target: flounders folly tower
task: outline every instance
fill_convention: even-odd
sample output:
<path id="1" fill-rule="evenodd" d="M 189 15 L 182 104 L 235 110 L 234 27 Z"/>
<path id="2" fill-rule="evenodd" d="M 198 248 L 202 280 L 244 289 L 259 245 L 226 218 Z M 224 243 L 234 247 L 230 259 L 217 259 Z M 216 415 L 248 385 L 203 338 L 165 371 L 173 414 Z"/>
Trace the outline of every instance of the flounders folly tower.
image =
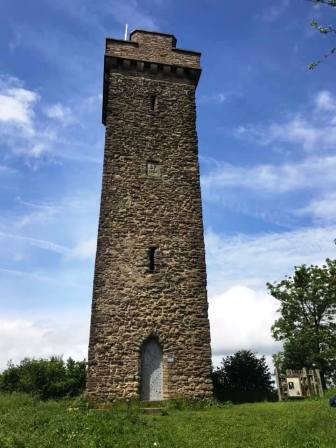
<path id="1" fill-rule="evenodd" d="M 88 365 L 87 396 L 95 400 L 126 398 L 138 398 L 146 400 L 159 400 L 176 397 L 208 397 L 212 395 L 210 338 L 207 308 L 206 276 L 196 126 L 195 91 L 200 74 L 200 53 L 178 49 L 174 35 L 138 30 L 134 30 L 127 41 L 107 38 L 104 69 L 103 119 L 106 131 L 103 180 L 94 283 Z"/>

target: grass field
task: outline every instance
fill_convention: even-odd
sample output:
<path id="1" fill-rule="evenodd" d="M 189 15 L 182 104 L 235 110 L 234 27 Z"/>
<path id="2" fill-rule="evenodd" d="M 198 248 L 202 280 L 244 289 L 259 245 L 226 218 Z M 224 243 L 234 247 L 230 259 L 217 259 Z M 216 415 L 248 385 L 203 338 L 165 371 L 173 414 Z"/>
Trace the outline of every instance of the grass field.
<path id="1" fill-rule="evenodd" d="M 329 406 L 327 399 L 298 402 L 270 403 L 201 407 L 167 404 L 166 415 L 160 416 L 151 416 L 143 415 L 138 404 L 120 405 L 109 411 L 89 410 L 83 400 L 69 400 L 41 402 L 29 396 L 28 395 L 0 395 L 0 448 L 43 448 L 47 447 L 58 448 L 118 448 L 130 447 L 153 448 L 186 448 L 191 447 L 210 448 L 269 448 L 273 447 L 290 448 L 336 448 L 336 409 Z"/>

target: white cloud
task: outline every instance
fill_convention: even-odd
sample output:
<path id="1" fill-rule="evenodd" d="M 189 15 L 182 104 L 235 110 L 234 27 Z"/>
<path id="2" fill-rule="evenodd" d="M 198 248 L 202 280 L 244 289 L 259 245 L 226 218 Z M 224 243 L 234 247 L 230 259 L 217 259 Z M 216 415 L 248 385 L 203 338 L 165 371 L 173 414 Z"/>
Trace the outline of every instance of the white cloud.
<path id="1" fill-rule="evenodd" d="M 327 122 L 323 122 L 319 124 L 315 124 L 299 115 L 292 117 L 288 122 L 278 123 L 274 122 L 265 127 L 252 125 L 240 126 L 234 130 L 235 136 L 254 141 L 263 146 L 268 146 L 276 142 L 296 144 L 301 145 L 304 150 L 313 151 L 318 151 L 322 149 L 331 149 L 336 143 L 336 128 L 333 117 Z"/>
<path id="2" fill-rule="evenodd" d="M 270 329 L 277 316 L 276 311 L 278 307 L 278 303 L 269 295 L 262 291 L 256 291 L 244 286 L 237 285 L 230 288 L 226 291 L 210 298 L 209 303 L 209 315 L 211 327 L 212 352 L 214 356 L 223 356 L 227 354 L 231 354 L 241 349 L 252 350 L 258 353 L 270 355 L 274 353 L 280 349 L 280 345 L 273 340 Z"/>
<path id="3" fill-rule="evenodd" d="M 0 241 L 4 242 L 10 240 L 18 241 L 26 245 L 32 246 L 41 249 L 65 255 L 69 253 L 69 249 L 63 246 L 50 241 L 35 238 L 19 235 L 2 232 L 0 232 Z"/>
<path id="4" fill-rule="evenodd" d="M 70 256 L 74 258 L 85 259 L 93 259 L 96 253 L 96 246 L 97 240 L 98 239 L 94 238 L 93 239 L 85 240 L 80 242 L 75 246 L 71 252 Z"/>
<path id="5" fill-rule="evenodd" d="M 0 320 L 0 370 L 4 369 L 9 359 L 18 362 L 27 357 L 48 357 L 52 355 L 61 355 L 65 358 L 70 356 L 79 360 L 87 357 L 90 316 L 89 308 L 86 303 L 86 309 L 78 314 L 78 310 L 67 310 L 67 314 L 45 314 L 40 316 L 28 317 L 20 313 L 15 316 L 3 316 Z M 211 327 L 212 349 L 214 358 L 234 352 L 241 349 L 251 349 L 262 354 L 271 354 L 279 350 L 279 345 L 272 340 L 270 333 L 270 327 L 274 321 L 275 317 L 276 304 L 271 297 L 262 292 L 256 292 L 244 286 L 236 286 L 223 293 L 211 298 L 209 302 L 209 315 Z M 72 331 L 76 327 L 76 332 Z"/>
<path id="6" fill-rule="evenodd" d="M 16 269 L 12 269 L 0 268 L 0 273 L 5 275 L 5 278 L 9 278 L 13 277 L 17 279 L 22 279 L 40 283 L 57 283 L 52 278 L 44 275 L 37 272 L 29 272 Z M 19 260 L 18 257 L 12 257 Z"/>
<path id="7" fill-rule="evenodd" d="M 38 93 L 23 87 L 21 82 L 16 78 L 5 76 L 0 76 L 0 137 L 3 137 L 2 142 L 5 145 L 15 154 L 23 154 L 31 157 L 38 158 L 47 151 L 52 139 L 52 134 L 41 122 L 36 116 L 36 108 L 41 99 Z"/>
<path id="8" fill-rule="evenodd" d="M 58 103 L 51 106 L 49 106 L 45 109 L 45 113 L 48 117 L 56 120 L 66 126 L 74 122 L 75 120 L 74 115 L 71 109 L 70 108 L 59 103 Z"/>
<path id="9" fill-rule="evenodd" d="M 321 229 L 309 229 L 279 234 L 266 234 L 253 236 L 241 235 L 229 238 L 210 232 L 206 233 L 207 262 L 209 282 L 209 310 L 214 360 L 240 349 L 250 349 L 260 354 L 269 355 L 279 350 L 279 345 L 271 339 L 270 328 L 276 317 L 277 304 L 266 292 L 265 281 L 280 280 L 284 275 L 292 272 L 294 265 L 305 263 L 321 263 L 327 255 L 332 256 L 335 250 L 332 240 L 336 234 L 336 227 Z M 68 312 L 52 318 L 45 317 L 29 319 L 19 313 L 12 319 L 3 318 L 0 322 L 0 366 L 4 366 L 8 359 L 20 360 L 25 356 L 48 356 L 52 354 L 62 354 L 80 359 L 86 355 L 88 339 L 89 311 L 78 317 L 76 312 Z M 76 246 L 78 256 L 93 256 L 94 240 L 84 240 Z M 69 272 L 69 279 L 64 273 L 53 278 L 55 283 L 63 282 L 68 285 L 67 280 L 73 281 L 73 274 Z M 71 332 L 74 326 L 79 329 L 74 338 Z M 36 276 L 36 280 L 40 283 L 44 280 Z"/>
<path id="10" fill-rule="evenodd" d="M 313 200 L 306 206 L 296 212 L 299 215 L 307 215 L 312 217 L 316 222 L 326 224 L 328 225 L 336 223 L 336 193 L 332 192 L 330 193 Z"/>
<path id="11" fill-rule="evenodd" d="M 78 310 L 74 311 L 68 310 L 67 316 L 42 316 L 41 318 L 13 317 L 0 317 L 0 370 L 6 368 L 7 362 L 11 360 L 16 363 L 27 357 L 48 357 L 54 355 L 62 355 L 65 359 L 70 356 L 78 360 L 87 358 L 89 319 L 88 320 L 89 313 L 79 314 Z"/>
<path id="12" fill-rule="evenodd" d="M 2 82 L 2 87 L 0 83 L 0 132 L 6 133 L 9 132 L 8 126 L 15 126 L 15 132 L 19 131 L 30 136 L 34 135 L 35 131 L 33 122 L 34 114 L 34 106 L 39 99 L 39 95 L 35 92 L 22 88 L 6 88 Z"/>
<path id="13" fill-rule="evenodd" d="M 33 203 L 22 201 L 20 197 L 18 197 L 16 202 L 20 205 L 29 210 L 21 215 L 12 223 L 15 228 L 20 229 L 24 228 L 28 226 L 36 226 L 37 224 L 41 224 L 45 225 L 50 222 L 58 215 L 62 212 L 62 206 L 53 204 L 43 204 Z"/>
<path id="14" fill-rule="evenodd" d="M 205 234 L 209 292 L 210 296 L 218 295 L 237 284 L 258 290 L 265 290 L 266 282 L 278 281 L 288 274 L 292 273 L 295 265 L 308 264 L 320 264 L 328 257 L 334 258 L 336 250 L 333 240 L 336 236 L 336 226 L 326 227 L 301 229 L 288 232 L 259 234 L 254 236 L 243 234 L 231 237 L 226 237 L 209 230 Z"/>
<path id="15" fill-rule="evenodd" d="M 228 102 L 231 97 L 233 96 L 233 92 L 220 92 L 211 94 L 207 95 L 204 95 L 200 97 L 199 102 L 203 104 L 212 103 L 217 103 L 222 104 Z"/>
<path id="16" fill-rule="evenodd" d="M 259 125 L 251 124 L 238 126 L 234 131 L 236 137 L 253 141 L 263 146 L 268 146 L 274 143 L 284 143 L 298 145 L 307 151 L 317 151 L 329 149 L 334 149 L 336 142 L 336 99 L 332 93 L 328 91 L 321 91 L 316 94 L 313 100 L 313 104 L 306 106 L 307 111 L 302 114 L 297 113 L 291 116 L 287 121 L 279 122 L 272 122 L 266 125 Z M 321 110 L 325 113 L 321 115 Z"/>
<path id="17" fill-rule="evenodd" d="M 284 123 L 272 123 L 267 126 L 241 126 L 235 130 L 239 136 L 266 145 L 286 143 L 285 148 L 290 148 L 289 143 L 305 149 L 316 150 L 316 156 L 304 154 L 304 158 L 298 159 L 296 151 L 295 158 L 284 163 L 264 164 L 258 164 L 247 166 L 236 166 L 223 162 L 217 162 L 207 161 L 208 166 L 205 175 L 201 176 L 203 198 L 210 202 L 216 202 L 234 210 L 239 213 L 257 217 L 263 220 L 286 226 L 291 226 L 300 220 L 308 218 L 313 220 L 319 225 L 331 225 L 336 222 L 333 193 L 336 187 L 336 157 L 334 153 L 334 148 L 336 144 L 336 97 L 329 91 L 320 91 L 312 99 L 311 110 L 307 116 L 297 116 Z"/>
<path id="18" fill-rule="evenodd" d="M 316 106 L 318 110 L 329 111 L 336 111 L 336 100 L 335 98 L 330 91 L 320 91 L 316 96 L 315 100 Z"/>
<path id="19" fill-rule="evenodd" d="M 220 165 L 212 171 L 202 177 L 202 187 L 206 198 L 218 198 L 224 188 L 229 187 L 236 187 L 248 189 L 252 189 L 261 193 L 281 194 L 292 191 L 308 188 L 319 189 L 334 188 L 336 185 L 336 179 L 335 175 L 336 167 L 336 156 L 328 157 L 313 157 L 307 158 L 299 162 L 279 165 L 257 165 L 249 167 L 239 167 L 224 163 Z"/>
<path id="20" fill-rule="evenodd" d="M 103 95 L 100 92 L 99 94 L 95 94 L 88 97 L 83 100 L 83 104 L 85 108 L 100 108 L 102 104 Z"/>
<path id="21" fill-rule="evenodd" d="M 68 270 L 75 258 L 82 265 L 82 269 L 91 268 L 90 261 L 94 259 L 95 252 L 99 202 L 97 198 L 97 192 L 82 190 L 78 192 L 72 192 L 73 196 L 64 196 L 57 202 L 44 202 L 38 203 L 22 200 L 21 197 L 16 198 L 15 207 L 0 217 L 0 257 L 4 268 L 8 260 L 19 262 L 23 260 L 32 264 L 41 272 L 46 272 L 45 266 L 42 261 L 44 256 L 41 250 L 53 253 L 55 262 L 66 265 Z M 23 270 L 27 270 L 25 264 Z"/>
<path id="22" fill-rule="evenodd" d="M 262 355 L 270 355 L 282 349 L 280 344 L 275 342 L 271 336 L 270 328 L 277 317 L 278 302 L 267 293 L 266 282 L 280 281 L 286 275 L 291 275 L 294 270 L 294 266 L 304 264 L 322 264 L 326 257 L 335 257 L 336 249 L 333 240 L 336 236 L 336 226 L 327 228 L 305 229 L 283 233 L 262 234 L 253 236 L 247 235 L 239 235 L 232 237 L 227 237 L 208 231 L 205 236 L 206 246 L 209 300 L 209 313 L 214 364 L 218 364 L 221 358 L 238 350 L 247 349 Z M 269 357 L 268 364 L 272 365 Z"/>
<path id="23" fill-rule="evenodd" d="M 0 174 L 7 175 L 18 173 L 16 172 L 18 171 L 10 167 L 4 165 L 0 165 Z"/>
<path id="24" fill-rule="evenodd" d="M 93 95 L 76 101 L 76 106 L 72 109 L 68 106 L 60 103 L 45 105 L 45 101 L 37 92 L 24 88 L 22 82 L 16 78 L 5 76 L 0 76 L 0 135 L 3 148 L 16 156 L 23 157 L 27 165 L 35 169 L 43 162 L 52 163 L 59 158 L 98 163 L 102 161 L 92 155 L 93 151 L 102 137 L 101 133 L 97 134 L 97 141 L 88 141 L 87 133 L 83 132 L 83 126 L 75 131 L 69 126 L 78 120 L 81 124 L 90 114 L 96 113 L 100 100 L 100 95 Z M 102 142 L 99 149 L 101 154 Z M 85 149 L 89 154 L 84 154 Z"/>

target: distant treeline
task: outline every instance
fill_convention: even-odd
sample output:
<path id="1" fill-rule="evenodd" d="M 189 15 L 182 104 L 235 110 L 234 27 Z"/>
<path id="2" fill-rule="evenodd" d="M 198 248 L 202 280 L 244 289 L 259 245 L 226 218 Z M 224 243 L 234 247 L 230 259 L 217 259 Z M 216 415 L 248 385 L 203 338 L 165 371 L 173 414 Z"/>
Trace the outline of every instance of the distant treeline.
<path id="1" fill-rule="evenodd" d="M 0 374 L 0 391 L 9 393 L 16 392 L 30 393 L 44 400 L 78 396 L 84 392 L 86 381 L 86 361 L 75 361 L 70 358 L 65 361 L 60 357 L 52 357 L 48 359 L 25 359 L 16 365 L 10 363 L 5 371 Z M 212 374 L 214 389 L 214 398 L 220 401 L 231 401 L 235 403 L 252 402 L 268 400 L 273 401 L 276 397 L 273 387 L 270 373 L 264 357 L 258 358 L 253 352 L 243 350 L 222 359 L 220 366 L 215 369 Z"/>
<path id="2" fill-rule="evenodd" d="M 0 391 L 7 392 L 22 392 L 35 395 L 42 399 L 53 399 L 65 397 L 72 397 L 80 394 L 85 390 L 86 374 L 86 361 L 74 361 L 71 357 L 66 361 L 59 357 L 52 357 L 49 359 L 32 359 L 26 358 L 17 365 L 10 363 L 5 371 L 0 374 Z"/>

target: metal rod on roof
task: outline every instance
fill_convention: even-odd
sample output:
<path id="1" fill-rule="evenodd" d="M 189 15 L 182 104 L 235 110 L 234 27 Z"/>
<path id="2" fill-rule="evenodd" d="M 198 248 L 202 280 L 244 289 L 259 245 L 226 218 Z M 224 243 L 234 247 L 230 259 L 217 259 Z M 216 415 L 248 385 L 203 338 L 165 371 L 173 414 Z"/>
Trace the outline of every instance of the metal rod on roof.
<path id="1" fill-rule="evenodd" d="M 125 29 L 124 40 L 127 40 L 128 34 L 128 24 L 126 24 Z"/>

